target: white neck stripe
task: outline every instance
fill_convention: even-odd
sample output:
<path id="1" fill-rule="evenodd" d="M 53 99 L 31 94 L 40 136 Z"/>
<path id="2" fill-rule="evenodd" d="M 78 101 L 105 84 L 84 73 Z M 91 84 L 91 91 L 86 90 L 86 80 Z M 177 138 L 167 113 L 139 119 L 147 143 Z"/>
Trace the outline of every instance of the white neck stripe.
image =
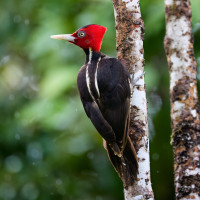
<path id="1" fill-rule="evenodd" d="M 95 101 L 95 99 L 92 93 L 90 86 L 90 79 L 88 70 L 88 66 L 91 64 L 92 56 L 92 51 L 90 47 L 89 49 L 89 59 L 88 63 L 86 67 L 86 82 L 88 90 L 93 100 Z"/>
<path id="2" fill-rule="evenodd" d="M 98 97 L 99 99 L 100 95 L 100 94 L 98 86 L 97 74 L 99 63 L 101 59 L 101 56 L 98 60 L 96 69 L 95 74 L 95 87 L 97 91 Z"/>
<path id="3" fill-rule="evenodd" d="M 89 60 L 88 64 L 91 64 L 92 56 L 92 50 L 93 49 L 89 48 Z"/>
<path id="4" fill-rule="evenodd" d="M 95 101 L 95 99 L 92 93 L 90 86 L 90 79 L 88 71 L 88 64 L 86 67 L 86 82 L 88 90 L 93 100 Z"/>

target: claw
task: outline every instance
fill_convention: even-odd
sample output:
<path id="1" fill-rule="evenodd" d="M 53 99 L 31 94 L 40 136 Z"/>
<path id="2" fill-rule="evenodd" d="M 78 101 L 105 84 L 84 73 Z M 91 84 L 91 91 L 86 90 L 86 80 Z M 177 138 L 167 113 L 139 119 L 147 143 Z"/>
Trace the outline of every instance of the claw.
<path id="1" fill-rule="evenodd" d="M 117 157 L 122 157 L 122 154 L 118 145 L 116 144 L 118 143 L 111 143 L 113 144 L 109 144 L 115 155 L 119 156 Z"/>
<path id="2" fill-rule="evenodd" d="M 131 83 L 133 87 L 138 85 L 136 85 L 136 84 L 141 77 L 146 73 L 145 72 L 141 73 L 135 80 L 134 77 L 132 78 Z"/>

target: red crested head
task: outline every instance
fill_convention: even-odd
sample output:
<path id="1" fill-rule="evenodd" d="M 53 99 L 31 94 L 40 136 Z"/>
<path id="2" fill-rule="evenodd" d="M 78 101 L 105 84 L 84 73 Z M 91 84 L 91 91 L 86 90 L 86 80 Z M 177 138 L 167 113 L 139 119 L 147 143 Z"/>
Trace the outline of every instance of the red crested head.
<path id="1" fill-rule="evenodd" d="M 103 38 L 104 35 L 107 29 L 106 27 L 94 24 L 90 24 L 92 25 L 89 25 L 82 27 L 72 34 L 56 35 L 51 36 L 51 38 L 57 39 L 66 40 L 80 47 L 84 50 L 91 48 L 94 52 L 95 51 L 99 52 L 100 51 Z"/>

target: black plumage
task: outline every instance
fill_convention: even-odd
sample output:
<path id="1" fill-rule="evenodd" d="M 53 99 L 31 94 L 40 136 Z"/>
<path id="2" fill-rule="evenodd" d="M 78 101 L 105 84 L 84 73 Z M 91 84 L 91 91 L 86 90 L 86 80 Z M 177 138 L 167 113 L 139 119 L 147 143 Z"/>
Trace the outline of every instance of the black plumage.
<path id="1" fill-rule="evenodd" d="M 115 58 L 109 58 L 100 52 L 96 52 L 91 50 L 86 50 L 86 62 L 81 68 L 78 75 L 77 82 L 80 95 L 85 111 L 87 115 L 103 138 L 111 162 L 121 178 L 125 186 L 131 185 L 136 178 L 138 169 L 137 158 L 134 147 L 133 146 L 128 135 L 129 125 L 129 120 L 130 98 L 131 93 L 130 88 L 130 76 L 126 68 Z"/>

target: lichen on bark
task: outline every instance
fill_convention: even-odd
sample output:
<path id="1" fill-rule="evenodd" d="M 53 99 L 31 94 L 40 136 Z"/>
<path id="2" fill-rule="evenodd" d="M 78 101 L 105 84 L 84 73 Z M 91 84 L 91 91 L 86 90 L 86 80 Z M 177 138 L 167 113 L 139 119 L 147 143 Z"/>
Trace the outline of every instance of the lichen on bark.
<path id="1" fill-rule="evenodd" d="M 126 66 L 132 76 L 136 78 L 142 74 L 144 70 L 144 51 L 143 47 L 144 29 L 144 24 L 141 15 L 140 8 L 140 4 L 139 0 L 113 0 L 113 4 L 115 16 L 116 32 L 116 36 L 117 56 L 124 66 Z M 144 80 L 144 77 L 141 77 L 137 83 L 138 87 L 134 87 L 132 96 L 131 105 L 131 114 L 129 135 L 135 147 L 137 153 L 138 159 L 139 169 L 138 180 L 134 184 L 134 185 L 124 189 L 125 197 L 126 200 L 146 199 L 150 200 L 154 198 L 153 191 L 151 185 L 150 174 L 149 151 L 148 125 L 147 116 L 147 105 Z"/>
<path id="2" fill-rule="evenodd" d="M 199 108 L 199 104 L 197 92 L 196 77 L 196 61 L 194 56 L 191 17 L 191 8 L 189 0 L 165 0 L 166 30 L 166 34 L 164 42 L 170 74 L 170 92 L 171 114 L 172 136 L 171 142 L 173 146 L 174 156 L 174 165 L 175 183 L 176 199 L 200 199 L 200 129 Z"/>

